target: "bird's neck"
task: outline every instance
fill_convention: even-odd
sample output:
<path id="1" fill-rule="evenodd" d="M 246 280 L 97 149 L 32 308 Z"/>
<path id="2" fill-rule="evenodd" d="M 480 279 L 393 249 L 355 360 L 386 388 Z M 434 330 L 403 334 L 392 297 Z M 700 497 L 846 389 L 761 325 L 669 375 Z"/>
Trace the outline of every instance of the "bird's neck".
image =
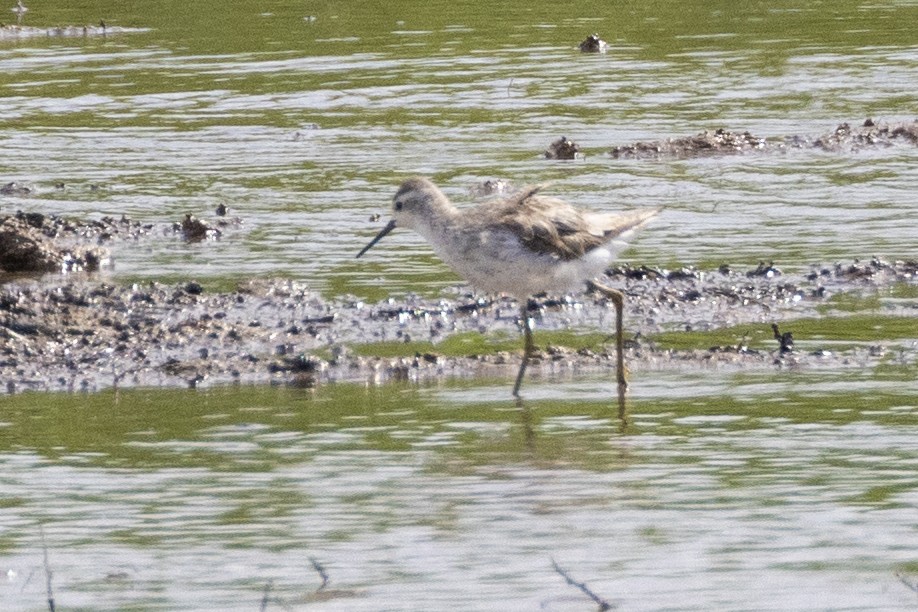
<path id="1" fill-rule="evenodd" d="M 455 223 L 461 215 L 460 210 L 455 207 L 447 198 L 444 197 L 433 203 L 429 214 L 425 215 L 419 224 L 417 231 L 428 238 L 447 232 Z"/>

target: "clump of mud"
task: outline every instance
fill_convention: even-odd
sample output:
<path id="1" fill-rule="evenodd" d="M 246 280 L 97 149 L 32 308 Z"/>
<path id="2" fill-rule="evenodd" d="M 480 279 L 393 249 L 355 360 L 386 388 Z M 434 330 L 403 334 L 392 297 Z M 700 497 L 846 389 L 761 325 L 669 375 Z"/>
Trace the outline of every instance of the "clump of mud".
<path id="1" fill-rule="evenodd" d="M 747 131 L 735 132 L 720 128 L 690 136 L 650 141 L 643 141 L 612 147 L 608 153 L 615 159 L 684 158 L 723 155 L 733 155 L 754 152 L 779 152 L 797 148 L 816 148 L 834 152 L 859 150 L 864 148 L 891 146 L 898 142 L 918 144 L 918 121 L 902 122 L 889 124 L 868 119 L 862 125 L 853 127 L 847 123 L 840 124 L 830 133 L 816 136 L 802 135 L 791 135 L 775 138 L 766 138 L 754 135 Z"/>
<path id="2" fill-rule="evenodd" d="M 608 49 L 608 43 L 600 38 L 598 34 L 594 33 L 586 37 L 579 45 L 580 51 L 584 53 L 605 53 Z"/>
<path id="3" fill-rule="evenodd" d="M 548 148 L 543 154 L 546 159 L 574 160 L 580 152 L 579 145 L 566 137 L 562 136 L 557 140 L 551 143 Z"/>
<path id="4" fill-rule="evenodd" d="M 755 136 L 748 132 L 738 133 L 722 129 L 718 129 L 713 132 L 706 131 L 694 136 L 646 142 L 637 142 L 632 144 L 614 147 L 608 152 L 613 158 L 627 158 L 686 157 L 719 154 L 734 154 L 767 148 L 766 139 Z"/>
<path id="5" fill-rule="evenodd" d="M 189 213 L 179 222 L 168 224 L 141 223 L 124 216 L 118 218 L 107 216 L 97 220 L 77 221 L 63 217 L 32 212 L 18 212 L 13 215 L 0 216 L 0 274 L 19 274 L 66 273 L 80 271 L 94 271 L 112 264 L 107 246 L 117 242 L 134 242 L 153 235 L 177 235 L 188 242 L 219 239 L 226 230 L 243 225 L 241 218 L 228 216 L 226 205 L 220 205 L 215 212 L 216 220 L 212 222 L 203 220 Z"/>
<path id="6" fill-rule="evenodd" d="M 868 118 L 862 125 L 853 127 L 846 123 L 841 124 L 831 133 L 810 140 L 793 137 L 786 139 L 788 146 L 818 148 L 829 151 L 842 151 L 885 146 L 891 146 L 896 142 L 906 142 L 918 146 L 918 121 L 889 124 L 875 121 Z"/>
<path id="7" fill-rule="evenodd" d="M 79 270 L 95 271 L 109 261 L 109 253 L 106 248 L 85 243 L 86 235 L 82 235 L 79 227 L 60 218 L 36 213 L 20 213 L 0 219 L 0 270 L 7 273 L 69 272 Z M 101 230 L 105 224 L 100 222 L 97 228 Z"/>
<path id="8" fill-rule="evenodd" d="M 181 222 L 173 224 L 173 230 L 182 235 L 183 239 L 189 242 L 198 242 L 206 240 L 214 240 L 219 239 L 222 235 L 222 231 L 191 214 L 186 214 Z M 226 216 L 225 209 L 222 215 L 218 212 L 218 216 Z"/>

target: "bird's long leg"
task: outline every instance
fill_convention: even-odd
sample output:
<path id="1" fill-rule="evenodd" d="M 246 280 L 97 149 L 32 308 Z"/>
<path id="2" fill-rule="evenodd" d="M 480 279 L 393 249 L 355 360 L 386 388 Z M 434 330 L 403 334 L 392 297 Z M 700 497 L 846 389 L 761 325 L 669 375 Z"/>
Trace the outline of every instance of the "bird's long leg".
<path id="1" fill-rule="evenodd" d="M 619 411 L 620 418 L 624 418 L 625 414 L 625 395 L 627 388 L 626 370 L 624 360 L 623 309 L 624 311 L 624 294 L 620 291 L 600 284 L 593 281 L 589 281 L 588 286 L 601 293 L 612 301 L 616 311 L 616 338 L 617 372 Z"/>
<path id="2" fill-rule="evenodd" d="M 517 376 L 513 391 L 513 396 L 519 398 L 519 390 L 528 364 L 529 358 L 533 348 L 532 337 L 532 333 L 529 321 L 528 308 L 528 300 L 523 300 L 520 309 L 520 314 L 522 322 L 524 334 L 524 352 L 521 365 L 519 370 Z"/>

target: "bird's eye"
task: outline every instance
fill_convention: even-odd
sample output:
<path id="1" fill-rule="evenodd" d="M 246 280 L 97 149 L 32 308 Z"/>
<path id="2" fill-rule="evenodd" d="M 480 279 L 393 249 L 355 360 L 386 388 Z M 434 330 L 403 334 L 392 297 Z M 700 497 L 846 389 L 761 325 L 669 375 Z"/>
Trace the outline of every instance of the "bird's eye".
<path id="1" fill-rule="evenodd" d="M 394 210 L 398 212 L 403 210 L 403 202 L 397 200 L 394 204 Z"/>

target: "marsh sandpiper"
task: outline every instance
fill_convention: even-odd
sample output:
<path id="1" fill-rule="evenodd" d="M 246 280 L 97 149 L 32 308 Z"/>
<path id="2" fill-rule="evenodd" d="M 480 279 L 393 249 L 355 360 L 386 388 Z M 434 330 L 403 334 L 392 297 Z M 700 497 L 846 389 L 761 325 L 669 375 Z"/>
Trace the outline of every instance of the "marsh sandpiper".
<path id="1" fill-rule="evenodd" d="M 411 228 L 425 238 L 440 258 L 475 288 L 490 293 L 506 293 L 518 299 L 525 341 L 524 353 L 512 393 L 517 397 L 533 348 L 532 333 L 527 303 L 531 296 L 543 293 L 566 293 L 588 287 L 601 293 L 612 301 L 616 309 L 617 373 L 620 408 L 624 411 L 624 395 L 627 385 L 623 356 L 623 293 L 595 282 L 636 231 L 658 213 L 660 209 L 643 209 L 617 213 L 602 213 L 577 208 L 559 199 L 542 195 L 540 186 L 526 187 L 505 200 L 484 202 L 468 209 L 457 209 L 435 184 L 425 178 L 417 177 L 405 180 L 393 198 L 393 219 L 355 256 L 360 257 L 396 227 Z"/>

